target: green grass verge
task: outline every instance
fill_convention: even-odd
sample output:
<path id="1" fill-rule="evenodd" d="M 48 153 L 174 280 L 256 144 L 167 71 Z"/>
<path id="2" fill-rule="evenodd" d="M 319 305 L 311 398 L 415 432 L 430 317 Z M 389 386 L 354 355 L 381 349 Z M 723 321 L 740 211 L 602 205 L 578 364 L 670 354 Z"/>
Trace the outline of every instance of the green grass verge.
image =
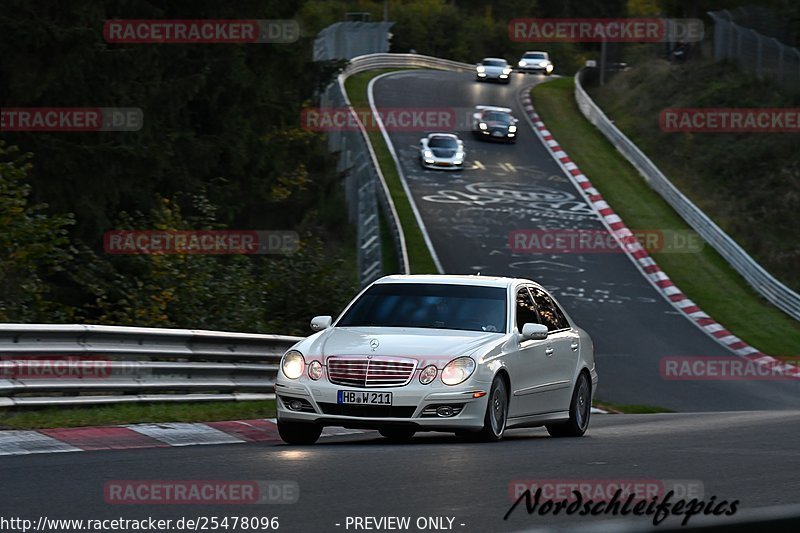
<path id="1" fill-rule="evenodd" d="M 636 404 L 618 404 L 595 399 L 592 406 L 616 414 L 639 414 L 662 413 L 670 413 L 674 411 L 662 407 Z"/>
<path id="2" fill-rule="evenodd" d="M 560 78 L 536 86 L 531 93 L 536 110 L 559 143 L 632 230 L 649 230 L 660 229 L 691 230 L 688 226 L 662 198 L 646 184 L 641 176 L 598 130 L 583 117 L 574 101 L 574 79 Z M 702 252 L 693 254 L 652 253 L 652 255 L 662 269 L 683 292 L 711 316 L 734 334 L 764 352 L 777 357 L 797 357 L 800 344 L 800 324 L 764 300 L 709 246 L 705 246 Z"/>
<path id="3" fill-rule="evenodd" d="M 393 159 L 380 131 L 368 131 L 368 135 L 393 200 L 404 232 L 411 273 L 420 274 L 437 273 L 436 267 L 424 239 L 404 190 Z M 367 97 L 367 86 L 372 79 L 381 74 L 402 69 L 384 69 L 366 72 L 349 77 L 345 85 L 347 93 L 352 105 L 356 108 L 369 109 L 369 103 Z M 384 240 L 384 244 L 391 244 L 391 240 Z"/>
<path id="4" fill-rule="evenodd" d="M 235 402 L 234 401 L 161 403 L 134 403 L 107 405 L 64 407 L 16 408 L 0 408 L 0 429 L 33 429 L 164 422 L 200 422 L 263 418 L 271 418 L 275 416 L 275 400 Z"/>

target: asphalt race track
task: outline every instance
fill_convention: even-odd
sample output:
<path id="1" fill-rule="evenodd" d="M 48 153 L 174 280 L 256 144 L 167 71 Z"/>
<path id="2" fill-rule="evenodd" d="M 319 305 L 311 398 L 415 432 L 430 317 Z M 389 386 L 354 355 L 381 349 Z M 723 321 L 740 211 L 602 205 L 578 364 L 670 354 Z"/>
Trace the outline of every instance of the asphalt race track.
<path id="1" fill-rule="evenodd" d="M 659 363 L 664 356 L 726 356 L 731 354 L 684 317 L 657 292 L 623 253 L 561 254 L 511 253 L 508 244 L 510 231 L 522 229 L 585 229 L 603 231 L 604 227 L 529 127 L 517 98 L 523 89 L 544 77 L 517 74 L 509 85 L 473 81 L 473 74 L 432 71 L 406 71 L 385 76 L 375 82 L 374 95 L 377 108 L 470 108 L 476 105 L 499 105 L 512 108 L 520 126 L 517 145 L 475 141 L 468 129 L 458 132 L 465 144 L 467 168 L 460 172 L 425 170 L 418 163 L 418 142 L 425 132 L 390 131 L 391 140 L 416 203 L 445 273 L 513 276 L 534 279 L 553 291 L 579 325 L 588 331 L 594 340 L 600 378 L 597 397 L 615 403 L 656 405 L 678 411 L 722 411 L 742 409 L 782 409 L 798 407 L 800 382 L 708 381 L 667 381 L 661 378 Z"/>
<path id="2" fill-rule="evenodd" d="M 506 244 L 511 229 L 600 229 L 604 228 L 522 119 L 517 145 L 480 143 L 461 131 L 472 167 L 457 173 L 425 171 L 418 166 L 415 149 L 420 132 L 393 132 L 390 136 L 439 258 L 447 273 L 475 273 L 529 277 L 552 289 L 595 342 L 600 376 L 599 398 L 614 402 L 658 405 L 680 412 L 654 415 L 594 415 L 587 435 L 580 439 L 554 439 L 542 429 L 510 430 L 503 442 L 487 444 L 467 442 L 446 434 L 420 434 L 408 445 L 392 445 L 373 432 L 326 438 L 310 448 L 262 443 L 3 457 L 0 461 L 0 517 L 117 519 L 279 516 L 281 532 L 368 531 L 346 526 L 348 517 L 410 517 L 413 531 L 418 517 L 453 518 L 451 529 L 425 529 L 473 532 L 517 531 L 549 525 L 566 526 L 621 518 L 611 515 L 593 517 L 528 515 L 523 503 L 505 520 L 516 484 L 534 480 L 592 480 L 602 482 L 678 480 L 702 489 L 702 499 L 738 500 L 741 511 L 800 501 L 800 401 L 800 383 L 784 381 L 664 381 L 658 372 L 661 357 L 678 355 L 721 356 L 728 353 L 664 301 L 623 254 L 511 255 Z M 124 505 L 107 503 L 103 488 L 112 480 L 286 480 L 299 484 L 299 502 L 281 505 Z M 517 98 L 523 87 L 541 78 L 517 75 L 510 86 L 474 83 L 470 74 L 410 70 L 383 78 L 374 85 L 378 107 L 471 107 L 478 104 L 505 105 L 524 118 Z M 626 518 L 646 530 L 652 526 L 652 516 Z M 662 527 L 680 522 L 670 518 Z"/>
<path id="3" fill-rule="evenodd" d="M 511 491 L 515 483 L 533 480 L 685 480 L 701 487 L 704 500 L 740 500 L 740 510 L 795 501 L 800 493 L 797 410 L 765 412 L 594 416 L 588 436 L 581 439 L 552 439 L 541 429 L 511 430 L 501 443 L 481 444 L 463 442 L 452 436 L 424 435 L 405 445 L 389 444 L 375 433 L 326 439 L 311 447 L 255 444 L 7 457 L 0 461 L 0 506 L 5 516 L 100 519 L 122 517 L 131 519 L 230 516 L 279 516 L 281 532 L 345 531 L 346 517 L 365 516 L 455 517 L 452 530 L 470 532 L 514 531 L 545 525 L 576 525 L 587 520 L 620 519 L 613 516 L 589 517 L 528 515 L 523 504 L 502 520 L 512 503 Z M 299 484 L 300 502 L 288 505 L 209 506 L 189 505 L 113 505 L 105 503 L 103 488 L 108 480 L 294 480 Z M 652 525 L 652 517 L 641 516 L 627 518 L 645 529 Z"/>

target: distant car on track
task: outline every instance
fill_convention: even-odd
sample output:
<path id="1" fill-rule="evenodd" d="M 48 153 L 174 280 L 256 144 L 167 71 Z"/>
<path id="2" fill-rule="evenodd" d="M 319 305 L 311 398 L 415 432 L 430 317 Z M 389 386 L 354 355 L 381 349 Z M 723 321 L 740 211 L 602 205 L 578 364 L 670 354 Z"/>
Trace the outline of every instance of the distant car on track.
<path id="1" fill-rule="evenodd" d="M 512 70 L 512 68 L 505 59 L 499 58 L 484 58 L 480 63 L 476 65 L 476 77 L 477 81 L 490 80 L 495 80 L 504 83 L 509 83 Z"/>
<path id="2" fill-rule="evenodd" d="M 524 53 L 518 63 L 518 70 L 525 72 L 541 73 L 542 74 L 549 75 L 553 72 L 554 66 L 550 60 L 548 52 L 540 51 L 529 51 Z"/>
<path id="3" fill-rule="evenodd" d="M 317 440 L 324 426 L 376 429 L 385 437 L 397 441 L 409 440 L 417 431 L 455 432 L 489 441 L 501 440 L 507 428 L 545 426 L 552 436 L 582 436 L 588 428 L 592 398 L 598 380 L 591 337 L 574 323 L 554 298 L 540 285 L 530 280 L 496 277 L 436 275 L 413 275 L 382 277 L 361 292 L 334 322 L 330 316 L 315 316 L 310 325 L 318 332 L 294 345 L 281 359 L 276 384 L 278 430 L 282 439 L 289 444 L 311 444 Z"/>
<path id="4" fill-rule="evenodd" d="M 463 168 L 465 157 L 465 152 L 463 143 L 456 134 L 448 133 L 430 133 L 419 141 L 419 160 L 421 165 L 425 168 L 433 169 L 456 170 Z"/>
<path id="5" fill-rule="evenodd" d="M 472 129 L 474 136 L 480 139 L 489 140 L 497 140 L 509 142 L 515 142 L 517 137 L 517 124 L 518 120 L 511 114 L 512 109 L 503 107 L 479 105 L 475 107 L 476 111 L 472 116 Z"/>

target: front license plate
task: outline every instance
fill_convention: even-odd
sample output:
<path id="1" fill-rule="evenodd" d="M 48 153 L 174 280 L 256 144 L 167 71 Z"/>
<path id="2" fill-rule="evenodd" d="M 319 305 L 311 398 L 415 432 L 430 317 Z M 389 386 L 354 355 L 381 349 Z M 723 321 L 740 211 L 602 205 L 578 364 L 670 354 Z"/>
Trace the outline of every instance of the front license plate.
<path id="1" fill-rule="evenodd" d="M 356 391 L 338 390 L 337 404 L 382 405 L 392 406 L 392 392 L 372 392 Z"/>

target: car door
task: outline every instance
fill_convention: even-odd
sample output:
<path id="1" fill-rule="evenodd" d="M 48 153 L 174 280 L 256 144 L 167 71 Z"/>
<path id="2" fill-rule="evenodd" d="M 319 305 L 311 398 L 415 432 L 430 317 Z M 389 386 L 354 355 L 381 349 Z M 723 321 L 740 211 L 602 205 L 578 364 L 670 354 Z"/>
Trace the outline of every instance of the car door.
<path id="1" fill-rule="evenodd" d="M 552 356 L 554 350 L 550 338 L 542 340 L 527 340 L 521 341 L 517 352 L 512 359 L 514 365 L 511 369 L 511 402 L 509 410 L 509 417 L 524 416 L 549 412 L 556 409 L 557 404 L 550 385 L 554 378 L 555 369 Z M 525 323 L 542 323 L 537 311 L 537 307 L 528 287 L 523 286 L 517 289 L 515 311 L 515 327 L 518 334 Z"/>
<path id="2" fill-rule="evenodd" d="M 573 381 L 580 350 L 580 339 L 578 333 L 570 325 L 565 315 L 553 298 L 545 290 L 534 286 L 531 290 L 538 314 L 543 324 L 548 326 L 548 338 L 552 350 L 549 363 L 552 370 L 551 379 L 552 405 L 554 411 L 568 410 L 574 386 Z"/>

